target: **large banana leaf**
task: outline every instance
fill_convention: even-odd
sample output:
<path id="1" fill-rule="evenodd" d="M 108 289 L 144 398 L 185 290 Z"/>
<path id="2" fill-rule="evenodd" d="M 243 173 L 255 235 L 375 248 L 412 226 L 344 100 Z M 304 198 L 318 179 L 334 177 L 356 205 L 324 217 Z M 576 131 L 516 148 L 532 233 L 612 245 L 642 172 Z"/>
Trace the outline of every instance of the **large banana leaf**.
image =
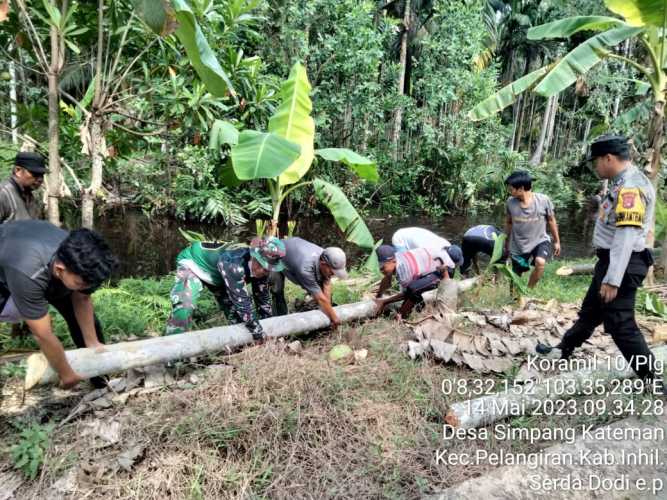
<path id="1" fill-rule="evenodd" d="M 383 239 L 380 239 L 375 243 L 373 248 L 366 260 L 364 264 L 364 269 L 374 274 L 379 275 L 379 263 L 376 251 L 379 246 L 383 244 Z"/>
<path id="2" fill-rule="evenodd" d="M 278 176 L 298 158 L 300 153 L 300 146 L 275 134 L 258 132 L 253 130 L 247 130 L 240 133 L 238 144 L 231 151 L 232 165 L 237 178 L 241 180 L 252 180 L 264 178 L 273 178 Z"/>
<path id="3" fill-rule="evenodd" d="M 586 73 L 605 58 L 610 49 L 627 39 L 637 35 L 643 31 L 643 29 L 624 26 L 606 31 L 589 39 L 578 46 L 559 61 L 556 65 L 541 81 L 535 88 L 535 92 L 543 96 L 547 97 L 557 94 L 575 82 L 577 77 Z"/>
<path id="4" fill-rule="evenodd" d="M 372 236 L 365 223 L 340 188 L 334 185 L 320 179 L 315 179 L 313 183 L 317 198 L 329 209 L 338 225 L 344 233 L 346 240 L 351 242 L 362 248 L 370 250 L 374 249 L 374 241 Z"/>
<path id="5" fill-rule="evenodd" d="M 515 102 L 518 96 L 530 88 L 552 69 L 552 64 L 536 70 L 508 85 L 478 104 L 468 113 L 468 117 L 475 122 L 489 117 Z"/>
<path id="6" fill-rule="evenodd" d="M 311 116 L 312 104 L 309 95 L 311 88 L 305 68 L 299 63 L 295 63 L 288 78 L 282 85 L 280 92 L 281 104 L 269 121 L 268 130 L 301 146 L 301 154 L 279 178 L 280 185 L 293 184 L 306 174 L 311 167 L 314 156 L 314 147 L 315 125 Z"/>
<path id="7" fill-rule="evenodd" d="M 375 183 L 379 180 L 379 176 L 376 162 L 358 154 L 351 150 L 344 148 L 327 148 L 315 150 L 315 154 L 329 161 L 342 162 L 357 173 L 360 178 Z"/>
<path id="8" fill-rule="evenodd" d="M 507 236 L 505 233 L 498 235 L 494 233 L 494 246 L 491 258 L 490 259 L 488 268 L 490 268 L 492 264 L 494 264 L 500 261 L 504 252 L 504 246 Z"/>
<path id="9" fill-rule="evenodd" d="M 174 12 L 168 0 L 134 0 L 133 4 L 139 15 L 150 28 L 156 33 L 163 37 L 168 36 L 173 33 L 177 26 Z"/>
<path id="10" fill-rule="evenodd" d="M 648 123 L 650 117 L 651 107 L 651 101 L 647 100 L 643 100 L 621 114 L 614 120 L 613 125 L 615 129 L 628 127 L 637 121 L 644 123 Z"/>
<path id="11" fill-rule="evenodd" d="M 179 25 L 176 31 L 176 35 L 185 48 L 189 60 L 200 78 L 210 93 L 217 97 L 223 97 L 228 93 L 235 94 L 231 81 L 219 63 L 214 53 L 210 47 L 188 3 L 184 0 L 171 0 L 174 13 Z"/>
<path id="12" fill-rule="evenodd" d="M 629 25 L 637 27 L 648 25 L 659 27 L 663 27 L 664 20 L 667 13 L 667 2 L 664 0 L 605 0 L 605 4 L 609 10 L 623 17 Z"/>
<path id="13" fill-rule="evenodd" d="M 621 20 L 607 16 L 575 16 L 537 26 L 529 29 L 526 36 L 530 40 L 534 40 L 556 38 L 566 38 L 580 31 L 605 31 L 609 29 L 628 25 Z"/>
<path id="14" fill-rule="evenodd" d="M 222 120 L 216 119 L 211 127 L 209 145 L 209 149 L 218 150 L 225 144 L 232 146 L 238 145 L 239 135 L 239 131 L 232 123 Z"/>

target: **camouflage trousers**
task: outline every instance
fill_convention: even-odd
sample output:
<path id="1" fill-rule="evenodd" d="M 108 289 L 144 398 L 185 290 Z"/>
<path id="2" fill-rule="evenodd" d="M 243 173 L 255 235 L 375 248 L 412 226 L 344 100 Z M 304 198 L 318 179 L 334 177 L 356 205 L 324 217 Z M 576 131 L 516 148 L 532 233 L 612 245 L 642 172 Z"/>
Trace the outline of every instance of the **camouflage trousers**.
<path id="1" fill-rule="evenodd" d="M 216 299 L 220 308 L 224 313 L 227 318 L 231 318 L 232 308 L 232 304 L 227 294 L 223 288 L 212 287 L 204 282 L 198 277 L 188 267 L 178 267 L 176 273 L 175 283 L 171 290 L 170 295 L 172 306 L 172 311 L 166 326 L 165 333 L 167 335 L 177 334 L 192 330 L 193 314 L 200 296 L 205 286 L 210 289 Z"/>

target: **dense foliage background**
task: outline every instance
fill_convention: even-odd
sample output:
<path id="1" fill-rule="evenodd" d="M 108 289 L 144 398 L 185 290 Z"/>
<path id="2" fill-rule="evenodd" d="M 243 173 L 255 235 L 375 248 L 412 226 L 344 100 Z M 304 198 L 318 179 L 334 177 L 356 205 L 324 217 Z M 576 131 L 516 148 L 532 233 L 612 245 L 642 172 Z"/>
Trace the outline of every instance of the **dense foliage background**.
<path id="1" fill-rule="evenodd" d="M 578 207 L 599 187 L 589 169 L 578 165 L 588 139 L 610 129 L 631 135 L 640 153 L 646 149 L 646 126 L 651 108 L 633 79 L 633 69 L 616 60 L 605 60 L 554 100 L 527 93 L 500 114 L 478 123 L 468 119 L 470 109 L 497 89 L 568 52 L 587 36 L 577 34 L 568 39 L 530 41 L 525 34 L 530 27 L 573 15 L 611 15 L 600 0 L 541 1 L 537 0 L 382 0 L 190 0 L 190 8 L 237 94 L 217 97 L 208 92 L 174 34 L 158 37 L 136 13 L 142 2 L 104 1 L 105 64 L 130 68 L 105 112 L 108 120 L 102 189 L 96 195 L 102 204 L 133 203 L 150 213 L 234 224 L 265 214 L 271 208 L 259 183 L 226 188 L 220 174 L 228 159 L 228 148 L 210 148 L 209 133 L 215 119 L 226 119 L 240 128 L 264 129 L 277 103 L 276 92 L 295 61 L 304 62 L 311 82 L 317 146 L 347 147 L 377 160 L 381 175 L 379 184 L 363 183 L 336 164 L 321 162 L 314 168 L 318 176 L 337 182 L 358 209 L 386 213 L 424 213 L 435 215 L 497 208 L 505 196 L 502 180 L 512 168 L 530 168 L 538 180 L 536 189 L 549 193 L 559 207 Z M 48 142 L 47 76 L 36 55 L 39 45 L 27 27 L 29 18 L 47 53 L 49 48 L 48 3 L 62 9 L 64 0 L 22 2 L 29 16 L 21 16 L 17 1 L 5 2 L 8 19 L 0 24 L 0 154 L 6 170 L 15 151 L 30 136 L 45 150 Z M 85 118 L 79 110 L 91 87 L 98 44 L 98 12 L 96 3 L 74 1 L 64 6 L 72 12 L 67 25 L 63 67 L 58 79 L 60 152 L 65 164 L 64 179 L 73 203 L 79 203 L 80 191 L 89 183 L 91 159 L 82 153 L 80 128 Z M 310 212 L 316 203 L 302 190 L 285 206 L 291 215 Z M 632 39 L 616 48 L 621 54 L 640 50 Z M 12 142 L 12 113 L 16 118 L 16 142 Z M 16 109 L 12 108 L 11 87 L 16 89 Z"/>

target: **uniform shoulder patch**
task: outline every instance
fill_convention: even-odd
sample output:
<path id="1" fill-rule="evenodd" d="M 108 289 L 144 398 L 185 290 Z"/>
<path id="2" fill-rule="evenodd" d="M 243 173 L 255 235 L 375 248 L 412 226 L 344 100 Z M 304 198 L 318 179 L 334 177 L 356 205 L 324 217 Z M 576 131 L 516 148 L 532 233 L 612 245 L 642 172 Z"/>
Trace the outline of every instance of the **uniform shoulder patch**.
<path id="1" fill-rule="evenodd" d="M 621 188 L 619 191 L 615 210 L 617 227 L 629 226 L 642 227 L 645 215 L 645 205 L 641 195 L 641 188 Z"/>

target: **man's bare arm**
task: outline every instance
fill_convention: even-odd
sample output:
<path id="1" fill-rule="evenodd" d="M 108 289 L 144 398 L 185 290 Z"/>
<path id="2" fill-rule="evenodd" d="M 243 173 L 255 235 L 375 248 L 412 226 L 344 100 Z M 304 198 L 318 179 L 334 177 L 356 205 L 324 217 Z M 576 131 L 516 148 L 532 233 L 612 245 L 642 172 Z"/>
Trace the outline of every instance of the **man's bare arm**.
<path id="1" fill-rule="evenodd" d="M 376 297 L 380 297 L 391 287 L 392 281 L 392 275 L 385 275 L 382 279 L 379 285 L 376 295 Z"/>
<path id="2" fill-rule="evenodd" d="M 561 249 L 559 233 L 556 219 L 553 215 L 548 218 L 548 224 L 549 230 L 553 237 L 554 256 L 558 257 L 561 253 Z"/>
<path id="3" fill-rule="evenodd" d="M 327 287 L 325 284 L 323 292 L 314 294 L 313 297 L 318 304 L 319 308 L 326 314 L 329 319 L 331 323 L 331 327 L 335 329 L 339 326 L 341 322 L 337 314 L 332 305 L 331 300 L 331 292 L 330 287 L 327 291 Z"/>
<path id="4" fill-rule="evenodd" d="M 26 320 L 26 322 L 44 355 L 45 355 L 51 366 L 58 374 L 64 388 L 68 388 L 77 384 L 82 378 L 74 372 L 65 355 L 64 348 L 59 340 L 52 331 L 51 319 L 48 313 L 41 318 L 34 320 Z"/>
<path id="5" fill-rule="evenodd" d="M 505 220 L 505 223 L 504 228 L 506 236 L 504 244 L 504 253 L 508 255 L 509 249 L 511 236 L 512 226 L 512 221 L 511 217 L 508 213 Z"/>

